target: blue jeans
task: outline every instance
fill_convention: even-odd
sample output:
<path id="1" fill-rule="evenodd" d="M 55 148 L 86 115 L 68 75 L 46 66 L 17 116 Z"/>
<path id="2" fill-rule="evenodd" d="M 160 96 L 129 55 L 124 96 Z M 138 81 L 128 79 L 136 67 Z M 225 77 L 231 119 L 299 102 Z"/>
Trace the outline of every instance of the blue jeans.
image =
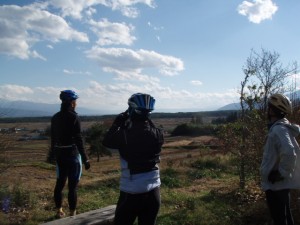
<path id="1" fill-rule="evenodd" d="M 288 189 L 283 189 L 285 190 L 280 190 L 276 191 L 268 190 L 264 193 L 266 193 L 266 198 L 269 210 L 272 218 L 274 222 L 274 225 L 294 225 L 294 223 L 290 208 L 290 190 Z"/>

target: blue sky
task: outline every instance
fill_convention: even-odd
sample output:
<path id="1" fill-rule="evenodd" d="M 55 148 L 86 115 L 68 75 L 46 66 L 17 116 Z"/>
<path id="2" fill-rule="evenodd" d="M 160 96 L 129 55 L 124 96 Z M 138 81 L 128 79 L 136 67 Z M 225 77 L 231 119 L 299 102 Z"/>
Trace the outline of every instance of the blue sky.
<path id="1" fill-rule="evenodd" d="M 15 0 L 1 0 L 0 5 L 0 99 L 13 100 L 22 100 L 47 103 L 59 103 L 59 94 L 61 90 L 72 89 L 78 92 L 80 96 L 78 102 L 80 106 L 103 111 L 119 112 L 127 109 L 127 100 L 133 93 L 142 92 L 151 94 L 156 100 L 156 111 L 174 112 L 215 110 L 227 104 L 238 102 L 240 83 L 244 77 L 242 69 L 252 49 L 259 52 L 262 48 L 279 53 L 281 62 L 285 65 L 293 61 L 299 62 L 300 58 L 299 0 L 251 0 L 247 1 L 235 0 L 74 0 L 19 1 Z"/>

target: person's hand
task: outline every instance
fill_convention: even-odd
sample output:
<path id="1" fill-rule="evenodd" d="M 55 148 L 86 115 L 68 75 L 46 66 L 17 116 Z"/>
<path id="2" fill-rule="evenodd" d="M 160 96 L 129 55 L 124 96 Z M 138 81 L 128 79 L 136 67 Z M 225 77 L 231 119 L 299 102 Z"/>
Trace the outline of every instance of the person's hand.
<path id="1" fill-rule="evenodd" d="M 269 173 L 268 178 L 269 182 L 271 182 L 273 184 L 276 182 L 283 180 L 285 178 L 283 178 L 278 170 L 273 170 Z"/>
<path id="2" fill-rule="evenodd" d="M 115 119 L 113 124 L 117 126 L 118 127 L 122 126 L 127 119 L 128 119 L 129 115 L 127 110 L 124 112 L 119 114 Z"/>
<path id="3" fill-rule="evenodd" d="M 85 170 L 89 170 L 90 168 L 90 162 L 88 160 L 84 163 L 85 169 Z"/>

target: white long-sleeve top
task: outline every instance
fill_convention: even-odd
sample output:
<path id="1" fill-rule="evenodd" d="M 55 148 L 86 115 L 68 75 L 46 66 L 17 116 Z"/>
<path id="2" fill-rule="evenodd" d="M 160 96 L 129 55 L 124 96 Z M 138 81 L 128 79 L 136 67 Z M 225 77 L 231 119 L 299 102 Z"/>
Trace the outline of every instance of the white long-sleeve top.
<path id="1" fill-rule="evenodd" d="M 260 170 L 261 174 L 261 186 L 263 191 L 270 190 L 295 189 L 300 189 L 300 149 L 295 137 L 300 134 L 300 127 L 295 124 L 291 124 L 285 117 L 275 122 L 269 130 L 264 148 L 263 157 Z M 272 170 L 278 170 L 284 179 L 273 184 L 268 181 L 268 176 Z"/>

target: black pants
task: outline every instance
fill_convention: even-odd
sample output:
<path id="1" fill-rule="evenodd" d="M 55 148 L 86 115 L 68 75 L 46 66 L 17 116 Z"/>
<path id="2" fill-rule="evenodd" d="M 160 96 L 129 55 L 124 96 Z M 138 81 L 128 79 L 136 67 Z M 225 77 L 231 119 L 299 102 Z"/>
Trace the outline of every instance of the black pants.
<path id="1" fill-rule="evenodd" d="M 54 191 L 54 199 L 56 207 L 57 208 L 62 208 L 63 194 L 62 192 L 68 178 L 68 197 L 69 209 L 71 210 L 75 210 L 77 205 L 77 188 L 81 174 L 81 165 L 80 158 L 71 158 L 63 160 L 58 160 L 57 163 L 57 179 Z"/>
<path id="2" fill-rule="evenodd" d="M 274 222 L 274 225 L 294 225 L 294 223 L 290 208 L 290 190 L 288 189 L 283 189 L 285 190 L 280 190 L 276 191 L 268 190 L 264 193 L 266 193 L 266 198 L 267 202 L 271 215 L 272 218 Z"/>
<path id="3" fill-rule="evenodd" d="M 151 191 L 146 193 L 136 194 L 131 194 L 121 191 L 120 194 L 115 214 L 115 220 L 114 225 L 133 225 L 136 218 L 138 218 L 138 225 L 155 225 L 157 215 L 159 211 L 160 205 L 160 189 L 156 188 Z"/>

